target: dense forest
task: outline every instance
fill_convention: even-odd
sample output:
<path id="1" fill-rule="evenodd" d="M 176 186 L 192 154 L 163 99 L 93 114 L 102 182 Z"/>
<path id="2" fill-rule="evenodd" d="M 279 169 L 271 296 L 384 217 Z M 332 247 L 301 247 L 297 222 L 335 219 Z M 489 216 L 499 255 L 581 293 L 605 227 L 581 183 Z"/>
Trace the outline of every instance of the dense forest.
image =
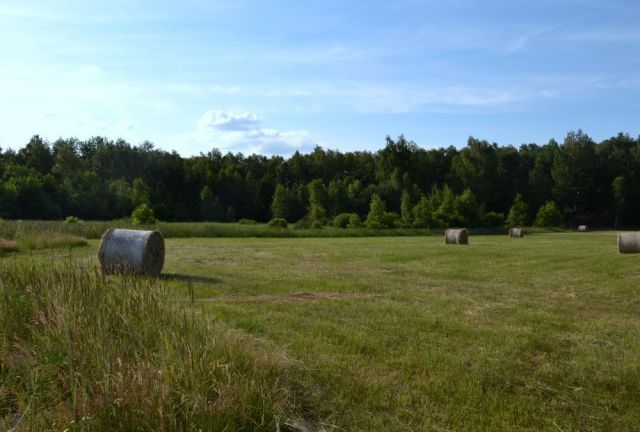
<path id="1" fill-rule="evenodd" d="M 60 139 L 51 144 L 37 135 L 18 151 L 0 149 L 0 217 L 14 219 L 58 219 L 73 216 L 84 219 L 112 219 L 129 217 L 134 209 L 144 204 L 152 209 L 158 219 L 166 221 L 237 221 L 241 219 L 266 222 L 274 218 L 283 218 L 302 227 L 330 223 L 357 224 L 360 218 L 373 226 L 445 226 L 451 224 L 478 226 L 533 224 L 543 210 L 556 211 L 556 223 L 569 226 L 584 223 L 596 226 L 629 227 L 640 225 L 640 139 L 622 133 L 598 143 L 581 131 L 568 133 L 561 144 L 553 140 L 544 145 L 530 144 L 504 147 L 471 137 L 464 148 L 423 149 L 401 136 L 395 140 L 387 136 L 385 147 L 376 152 L 341 152 L 317 148 L 309 154 L 294 153 L 290 158 L 223 153 L 215 149 L 206 154 L 185 158 L 176 153 L 159 150 L 147 141 L 135 147 L 124 141 L 95 137 L 88 140 Z"/>

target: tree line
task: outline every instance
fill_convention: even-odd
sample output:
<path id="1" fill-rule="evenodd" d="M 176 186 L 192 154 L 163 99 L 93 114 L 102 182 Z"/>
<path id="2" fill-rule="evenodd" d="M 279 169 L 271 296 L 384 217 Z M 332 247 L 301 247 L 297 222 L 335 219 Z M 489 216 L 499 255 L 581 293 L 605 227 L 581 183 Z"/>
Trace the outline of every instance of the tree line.
<path id="1" fill-rule="evenodd" d="M 640 139 L 622 133 L 598 143 L 580 130 L 567 133 L 562 144 L 552 140 L 543 145 L 502 146 L 470 137 L 465 147 L 424 149 L 402 136 L 395 139 L 387 137 L 385 146 L 378 151 L 339 152 L 318 147 L 308 154 L 295 153 L 290 157 L 221 153 L 217 148 L 199 156 L 186 157 L 156 148 L 148 141 L 136 146 L 125 141 L 96 137 L 83 141 L 74 138 L 60 139 L 52 143 L 36 135 L 19 151 L 0 149 L 0 217 L 14 219 L 60 219 L 68 216 L 103 220 L 130 217 L 133 211 L 142 206 L 163 221 L 255 221 L 284 220 L 302 227 L 334 224 L 347 227 L 364 223 L 373 227 L 398 226 L 436 227 L 453 225 L 482 226 L 543 224 L 630 227 L 640 225 Z"/>

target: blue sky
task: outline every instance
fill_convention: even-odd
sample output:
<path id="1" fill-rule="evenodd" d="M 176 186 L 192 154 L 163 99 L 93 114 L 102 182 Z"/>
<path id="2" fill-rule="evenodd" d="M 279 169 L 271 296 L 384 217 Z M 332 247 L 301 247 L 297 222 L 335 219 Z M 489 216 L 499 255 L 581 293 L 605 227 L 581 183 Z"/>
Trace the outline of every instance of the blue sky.
<path id="1" fill-rule="evenodd" d="M 562 140 L 567 131 L 581 128 L 598 141 L 621 131 L 640 135 L 640 6 L 636 0 L 469 0 L 325 1 L 317 2 L 249 0 L 195 1 L 22 1 L 0 3 L 0 147 L 20 148 L 36 133 L 52 141 L 60 137 L 118 136 L 136 144 L 148 138 L 159 147 L 189 155 L 219 148 L 223 151 L 287 155 L 298 149 L 306 152 L 316 145 L 339 150 L 376 150 L 383 146 L 385 136 L 404 134 L 422 147 L 463 146 L 470 135 L 505 145 Z"/>

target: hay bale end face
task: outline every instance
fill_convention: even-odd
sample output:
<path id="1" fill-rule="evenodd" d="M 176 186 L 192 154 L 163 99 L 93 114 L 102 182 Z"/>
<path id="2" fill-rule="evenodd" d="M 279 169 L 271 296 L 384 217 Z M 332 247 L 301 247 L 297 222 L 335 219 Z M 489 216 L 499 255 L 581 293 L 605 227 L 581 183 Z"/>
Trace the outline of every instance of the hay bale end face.
<path id="1" fill-rule="evenodd" d="M 620 232 L 618 235 L 618 246 L 620 254 L 640 253 L 640 232 Z"/>
<path id="2" fill-rule="evenodd" d="M 450 229 L 445 230 L 445 244 L 453 244 L 468 245 L 468 240 L 469 236 L 468 232 L 466 228 L 456 229 Z"/>
<path id="3" fill-rule="evenodd" d="M 157 231 L 148 231 L 111 228 L 103 235 L 98 253 L 98 257 L 104 274 L 115 274 L 128 273 L 155 276 L 160 275 L 164 264 L 165 250 L 163 236 Z"/>
<path id="4" fill-rule="evenodd" d="M 589 227 L 586 225 L 579 225 L 577 229 L 580 232 L 584 232 L 589 231 Z"/>
<path id="5" fill-rule="evenodd" d="M 509 231 L 509 237 L 518 238 L 523 238 L 524 236 L 524 232 L 522 228 L 511 228 Z"/>

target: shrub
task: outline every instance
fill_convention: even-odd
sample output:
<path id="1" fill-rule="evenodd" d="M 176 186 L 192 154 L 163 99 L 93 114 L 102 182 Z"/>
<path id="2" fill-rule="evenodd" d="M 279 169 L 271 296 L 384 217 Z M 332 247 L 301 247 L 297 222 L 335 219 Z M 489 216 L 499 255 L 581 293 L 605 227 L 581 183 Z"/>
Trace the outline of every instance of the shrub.
<path id="1" fill-rule="evenodd" d="M 355 215 L 359 219 L 358 215 L 353 213 L 342 213 L 338 215 L 333 219 L 333 224 L 335 227 L 342 228 L 347 228 L 350 222 L 351 217 Z"/>
<path id="2" fill-rule="evenodd" d="M 319 220 L 314 220 L 313 222 L 312 220 L 310 227 L 315 229 L 322 228 L 324 225 L 323 221 Z"/>
<path id="3" fill-rule="evenodd" d="M 528 207 L 523 198 L 522 194 L 517 194 L 510 209 L 507 220 L 508 227 L 521 227 L 527 224 L 528 211 Z"/>
<path id="4" fill-rule="evenodd" d="M 394 228 L 403 226 L 404 224 L 400 216 L 395 212 L 385 212 L 383 219 L 383 227 L 386 228 Z"/>
<path id="5" fill-rule="evenodd" d="M 273 218 L 268 222 L 268 226 L 272 228 L 287 228 L 288 224 L 286 220 L 283 218 Z"/>
<path id="6" fill-rule="evenodd" d="M 482 227 L 488 228 L 492 228 L 499 227 L 503 225 L 505 220 L 503 213 L 499 213 L 491 211 L 481 216 L 481 223 Z"/>
<path id="7" fill-rule="evenodd" d="M 365 224 L 368 228 L 376 228 L 376 229 L 385 227 L 385 203 L 377 194 L 373 194 L 370 203 L 370 210 L 368 214 L 366 219 Z"/>
<path id="8" fill-rule="evenodd" d="M 347 228 L 358 228 L 363 226 L 362 221 L 359 215 L 354 213 L 352 213 L 349 218 L 348 225 L 347 223 Z"/>
<path id="9" fill-rule="evenodd" d="M 413 207 L 411 202 L 411 198 L 409 192 L 405 190 L 402 194 L 401 199 L 401 217 L 404 227 L 410 227 L 413 223 Z"/>
<path id="10" fill-rule="evenodd" d="M 242 218 L 238 221 L 239 224 L 250 225 L 256 225 L 257 223 L 256 221 L 252 219 Z"/>
<path id="11" fill-rule="evenodd" d="M 540 207 L 537 213 L 535 224 L 536 226 L 545 227 L 562 227 L 564 224 L 564 217 L 553 201 L 549 201 Z"/>
<path id="12" fill-rule="evenodd" d="M 306 229 L 310 228 L 310 223 L 308 219 L 309 218 L 303 217 L 305 218 L 302 218 L 293 224 L 293 228 L 296 229 Z"/>
<path id="13" fill-rule="evenodd" d="M 433 223 L 433 206 L 431 201 L 427 198 L 423 196 L 416 205 L 413 209 L 413 226 L 417 227 L 426 228 L 430 228 Z"/>
<path id="14" fill-rule="evenodd" d="M 83 221 L 79 218 L 75 216 L 69 216 L 65 218 L 64 223 L 69 224 L 76 224 L 83 223 Z"/>
<path id="15" fill-rule="evenodd" d="M 140 204 L 132 213 L 131 217 L 133 225 L 152 224 L 157 223 L 157 220 L 154 214 L 153 210 L 149 205 L 145 204 Z"/>

